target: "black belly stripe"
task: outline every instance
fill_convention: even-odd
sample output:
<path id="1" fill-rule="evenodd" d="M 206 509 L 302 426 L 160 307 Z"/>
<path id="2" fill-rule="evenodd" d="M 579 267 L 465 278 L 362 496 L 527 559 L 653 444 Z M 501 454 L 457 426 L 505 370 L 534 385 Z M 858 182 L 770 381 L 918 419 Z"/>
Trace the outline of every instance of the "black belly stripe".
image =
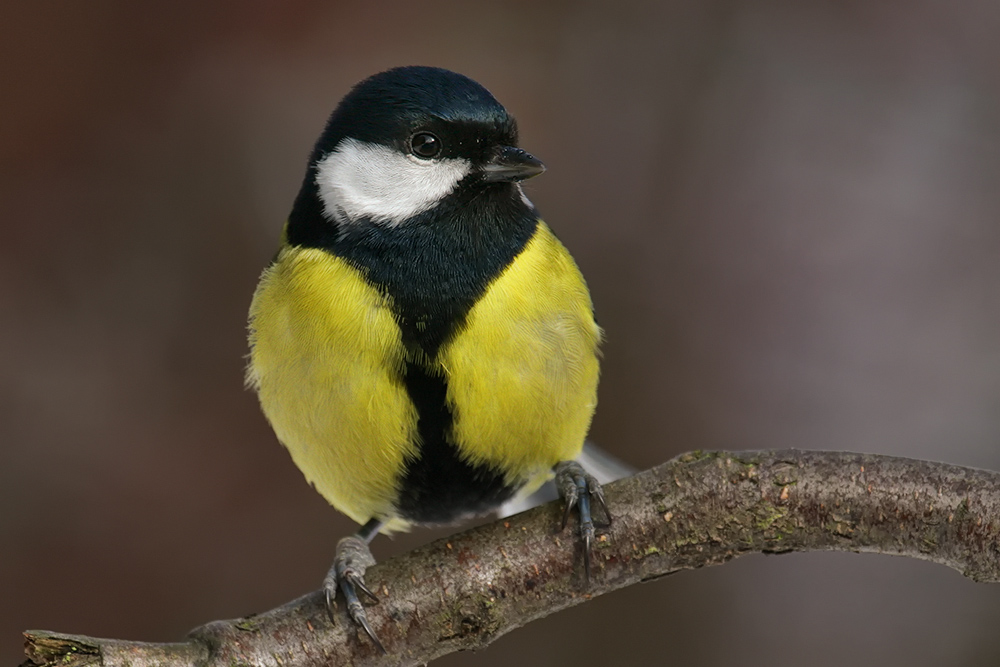
<path id="1" fill-rule="evenodd" d="M 389 295 L 409 358 L 402 380 L 418 412 L 418 456 L 408 462 L 398 481 L 397 511 L 401 517 L 417 523 L 447 524 L 471 515 L 486 513 L 510 498 L 518 489 L 508 485 L 502 471 L 471 464 L 461 458 L 452 436 L 453 415 L 447 403 L 447 379 L 435 361 L 439 349 L 462 328 L 469 311 L 489 285 L 523 249 L 538 227 L 537 211 L 525 204 L 512 184 L 498 184 L 490 189 L 460 187 L 439 206 L 401 225 L 392 228 L 374 223 L 354 225 L 343 231 L 321 216 L 319 207 L 308 193 L 301 193 L 287 225 L 289 244 L 320 248 L 346 259 L 363 273 L 368 281 Z"/>
<path id="2" fill-rule="evenodd" d="M 397 507 L 401 516 L 416 523 L 437 524 L 453 523 L 467 516 L 485 514 L 510 498 L 517 489 L 508 486 L 502 474 L 485 466 L 474 466 L 458 457 L 456 448 L 451 444 L 451 431 L 453 416 L 446 403 L 447 384 L 443 377 L 430 375 L 420 364 L 409 363 L 406 369 L 405 386 L 418 411 L 418 432 L 421 441 L 418 458 L 411 460 L 401 481 Z"/>

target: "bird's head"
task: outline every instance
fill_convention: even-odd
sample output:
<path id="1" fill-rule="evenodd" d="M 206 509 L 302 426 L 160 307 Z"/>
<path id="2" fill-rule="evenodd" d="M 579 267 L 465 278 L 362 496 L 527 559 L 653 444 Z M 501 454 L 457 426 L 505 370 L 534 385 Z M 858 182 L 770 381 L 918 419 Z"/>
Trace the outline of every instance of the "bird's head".
<path id="1" fill-rule="evenodd" d="M 327 220 L 341 226 L 372 224 L 398 226 L 430 210 L 460 190 L 473 194 L 487 190 L 503 190 L 524 199 L 516 184 L 545 170 L 541 162 L 517 146 L 517 127 L 512 116 L 484 87 L 462 75 L 436 67 L 399 67 L 375 75 L 356 85 L 334 111 L 312 154 L 307 178 L 297 204 L 317 208 Z M 306 196 L 314 201 L 301 201 Z"/>

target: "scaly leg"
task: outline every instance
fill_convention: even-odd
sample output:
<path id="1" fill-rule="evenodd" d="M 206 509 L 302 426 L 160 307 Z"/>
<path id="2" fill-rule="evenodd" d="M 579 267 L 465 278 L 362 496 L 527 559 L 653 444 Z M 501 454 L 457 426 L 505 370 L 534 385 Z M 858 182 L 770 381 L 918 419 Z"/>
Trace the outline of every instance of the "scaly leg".
<path id="1" fill-rule="evenodd" d="M 386 653 L 382 644 L 370 626 L 363 606 L 357 594 L 358 589 L 371 599 L 374 603 L 378 603 L 378 598 L 367 586 L 364 581 L 364 575 L 367 568 L 376 563 L 368 545 L 383 526 L 385 521 L 371 518 L 356 534 L 341 539 L 337 544 L 334 563 L 324 580 L 327 608 L 333 622 L 335 602 L 338 587 L 342 591 L 346 602 L 348 614 L 354 622 L 362 628 L 381 653 Z"/>
<path id="2" fill-rule="evenodd" d="M 575 461 L 562 461 L 554 467 L 555 483 L 560 495 L 566 503 L 562 526 L 565 530 L 572 509 L 578 506 L 580 517 L 580 534 L 584 542 L 584 555 L 585 575 L 588 585 L 590 578 L 590 554 L 595 532 L 591 509 L 591 499 L 596 500 L 601 507 L 607 519 L 607 525 L 611 524 L 612 518 L 608 510 L 601 487 L 597 479 L 586 472 L 580 464 Z"/>

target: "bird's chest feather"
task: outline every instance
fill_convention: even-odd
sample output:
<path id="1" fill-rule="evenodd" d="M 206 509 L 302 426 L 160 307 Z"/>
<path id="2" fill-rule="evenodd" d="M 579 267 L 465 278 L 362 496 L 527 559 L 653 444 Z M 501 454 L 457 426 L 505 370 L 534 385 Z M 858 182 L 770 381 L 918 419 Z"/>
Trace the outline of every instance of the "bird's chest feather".
<path id="1" fill-rule="evenodd" d="M 319 249 L 286 247 L 263 275 L 254 296 L 250 313 L 251 355 L 247 382 L 257 390 L 263 412 L 305 476 L 329 502 L 358 522 L 388 514 L 397 495 L 396 478 L 405 461 L 416 456 L 416 411 L 402 382 L 405 362 L 401 335 L 387 299 L 364 280 L 355 268 Z"/>
<path id="2" fill-rule="evenodd" d="M 569 254 L 543 223 L 520 255 L 492 283 L 467 314 L 461 331 L 442 347 L 438 362 L 448 370 L 448 401 L 456 416 L 453 432 L 454 444 L 473 462 L 494 465 L 528 479 L 546 473 L 556 462 L 574 458 L 579 452 L 595 407 L 598 375 L 597 347 L 602 335 L 593 318 L 591 302 L 583 279 Z"/>
<path id="3" fill-rule="evenodd" d="M 301 468 L 332 503 L 359 521 L 386 511 L 375 506 L 388 504 L 405 517 L 418 522 L 444 522 L 491 509 L 527 481 L 542 478 L 554 463 L 577 455 L 596 402 L 598 336 L 584 283 L 570 256 L 542 224 L 513 260 L 471 295 L 460 293 L 469 277 L 442 272 L 422 277 L 429 267 L 416 268 L 417 283 L 391 290 L 373 281 L 371 272 L 321 250 L 287 249 L 262 281 L 252 312 L 254 339 L 251 368 L 267 416 Z M 350 511 L 365 497 L 378 500 Z"/>

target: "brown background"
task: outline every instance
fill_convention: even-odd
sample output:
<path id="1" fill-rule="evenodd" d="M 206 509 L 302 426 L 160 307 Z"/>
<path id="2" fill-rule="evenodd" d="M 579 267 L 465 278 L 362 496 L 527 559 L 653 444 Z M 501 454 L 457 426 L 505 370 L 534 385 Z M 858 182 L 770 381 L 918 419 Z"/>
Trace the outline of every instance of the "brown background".
<path id="1" fill-rule="evenodd" d="M 420 63 L 456 68 L 487 85 L 521 120 L 523 145 L 550 166 L 528 191 L 587 274 L 608 339 L 595 438 L 623 458 L 643 468 L 694 448 L 798 447 L 882 452 L 1000 469 L 1000 9 L 996 2 L 732 2 L 698 0 L 591 2 L 129 2 L 7 2 L 0 17 L 0 137 L 2 141 L 0 295 L 0 665 L 20 661 L 20 630 L 30 627 L 147 640 L 174 640 L 200 622 L 263 610 L 319 586 L 338 538 L 353 528 L 305 484 L 242 387 L 245 312 L 259 271 L 270 257 L 314 140 L 331 108 L 354 81 L 389 66 Z M 701 664 L 724 665 L 994 665 L 1000 662 L 1000 588 L 975 584 L 938 565 L 850 553 L 755 557 L 613 594 L 513 633 L 483 653 L 443 658 L 440 665 Z M 383 558 L 431 538 L 423 531 L 374 544 Z"/>

